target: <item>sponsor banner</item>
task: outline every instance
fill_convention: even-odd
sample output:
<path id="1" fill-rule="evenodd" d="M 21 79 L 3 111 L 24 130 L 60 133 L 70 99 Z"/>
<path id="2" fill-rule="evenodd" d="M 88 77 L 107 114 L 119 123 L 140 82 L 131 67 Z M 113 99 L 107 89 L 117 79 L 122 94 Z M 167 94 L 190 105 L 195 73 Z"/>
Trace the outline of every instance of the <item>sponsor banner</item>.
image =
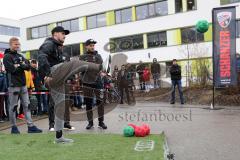
<path id="1" fill-rule="evenodd" d="M 225 7 L 221 8 L 214 8 L 212 12 L 213 16 L 213 63 L 214 77 L 215 87 L 225 87 L 231 85 L 237 85 L 237 76 L 236 55 L 236 8 L 234 7 Z"/>

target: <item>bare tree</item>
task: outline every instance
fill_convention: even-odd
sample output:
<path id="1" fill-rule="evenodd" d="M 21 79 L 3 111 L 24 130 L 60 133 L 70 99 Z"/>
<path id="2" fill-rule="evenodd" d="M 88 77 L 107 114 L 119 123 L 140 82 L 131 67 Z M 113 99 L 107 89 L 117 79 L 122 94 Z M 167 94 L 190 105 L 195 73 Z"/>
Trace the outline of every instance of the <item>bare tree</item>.
<path id="1" fill-rule="evenodd" d="M 193 34 L 193 30 L 189 31 L 185 31 L 182 36 L 184 37 L 184 39 L 183 43 L 186 45 L 182 45 L 179 49 L 180 52 L 183 53 L 183 59 L 187 59 L 186 72 L 186 86 L 188 87 L 192 84 L 196 84 L 202 86 L 202 87 L 207 86 L 210 75 L 210 68 L 211 62 L 208 57 L 207 53 L 209 52 L 209 47 L 205 45 L 207 44 L 201 43 L 196 43 L 198 40 L 198 35 L 197 37 L 198 32 Z"/>

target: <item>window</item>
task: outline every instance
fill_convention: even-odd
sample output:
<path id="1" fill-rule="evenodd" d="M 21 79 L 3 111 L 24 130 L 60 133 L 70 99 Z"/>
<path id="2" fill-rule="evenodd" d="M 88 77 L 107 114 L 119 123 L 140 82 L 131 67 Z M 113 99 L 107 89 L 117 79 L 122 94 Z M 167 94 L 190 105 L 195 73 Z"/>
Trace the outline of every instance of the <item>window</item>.
<path id="1" fill-rule="evenodd" d="M 155 8 L 155 4 L 149 4 L 148 7 L 149 13 L 149 17 L 154 17 L 156 14 Z"/>
<path id="2" fill-rule="evenodd" d="M 188 12 L 190 10 L 195 10 L 196 8 L 196 4 L 195 0 L 187 0 L 187 8 Z"/>
<path id="3" fill-rule="evenodd" d="M 88 29 L 96 28 L 97 26 L 96 16 L 89 16 L 91 17 L 87 17 L 87 25 Z"/>
<path id="4" fill-rule="evenodd" d="M 60 26 L 61 26 L 65 29 L 71 31 L 69 32 L 74 32 L 79 31 L 79 20 L 77 19 L 72 19 L 74 20 L 69 20 L 61 22 L 58 22 L 57 25 Z"/>
<path id="5" fill-rule="evenodd" d="M 168 13 L 168 2 L 166 1 L 160 1 L 162 2 L 157 2 L 155 5 L 156 10 L 156 14 L 162 16 L 163 15 L 167 15 Z"/>
<path id="6" fill-rule="evenodd" d="M 139 20 L 146 19 L 151 17 L 164 15 L 168 14 L 168 8 L 167 1 L 159 1 L 161 2 L 147 4 L 145 5 L 137 6 L 136 9 L 137 19 Z"/>
<path id="7" fill-rule="evenodd" d="M 136 35 L 132 36 L 125 37 L 113 39 L 110 41 L 113 42 L 115 44 L 113 48 L 111 48 L 111 52 L 130 51 L 129 50 L 143 49 L 144 45 L 143 47 L 143 35 Z"/>
<path id="8" fill-rule="evenodd" d="M 20 34 L 20 28 L 14 28 L 13 36 L 18 36 L 19 38 Z"/>
<path id="9" fill-rule="evenodd" d="M 16 36 L 18 36 L 19 38 L 20 34 L 20 28 L 8 26 L 0 25 L 0 35 Z"/>
<path id="10" fill-rule="evenodd" d="M 73 45 L 72 46 L 72 52 L 71 56 L 79 56 L 80 54 L 80 44 L 75 44 Z"/>
<path id="11" fill-rule="evenodd" d="M 221 1 L 221 5 L 223 5 L 227 4 L 240 2 L 240 0 L 221 0 L 220 3 Z"/>
<path id="12" fill-rule="evenodd" d="M 0 52 L 4 52 L 5 50 L 5 49 L 9 48 L 9 44 L 8 43 L 0 42 Z"/>
<path id="13" fill-rule="evenodd" d="M 168 62 L 166 62 L 166 78 L 172 77 L 171 76 L 170 71 L 171 65 L 172 67 L 172 62 L 170 61 Z"/>
<path id="14" fill-rule="evenodd" d="M 79 31 L 79 20 L 77 19 L 73 19 L 75 20 L 71 20 L 71 27 L 70 31 L 75 32 L 75 31 Z"/>
<path id="15" fill-rule="evenodd" d="M 70 21 L 63 21 L 65 22 L 61 22 L 61 26 L 65 29 L 70 31 L 71 29 L 71 25 Z"/>
<path id="16" fill-rule="evenodd" d="M 97 27 L 101 27 L 106 26 L 106 15 L 104 14 L 100 14 L 98 15 L 97 16 Z"/>
<path id="17" fill-rule="evenodd" d="M 200 33 L 195 30 L 195 28 L 185 28 L 181 29 L 181 31 L 182 43 L 186 43 L 184 44 L 191 43 L 200 42 L 204 41 L 204 34 Z"/>
<path id="18" fill-rule="evenodd" d="M 182 0 L 175 0 L 175 13 L 178 13 L 183 11 L 183 9 Z"/>
<path id="19" fill-rule="evenodd" d="M 95 15 L 87 17 L 87 21 L 88 29 L 92 29 L 94 28 L 106 26 L 106 15 L 104 14 L 97 14 L 99 15 Z"/>
<path id="20" fill-rule="evenodd" d="M 143 35 L 135 35 L 137 36 L 133 36 L 132 39 L 133 49 L 142 49 L 144 47 L 143 44 Z"/>
<path id="21" fill-rule="evenodd" d="M 33 28 L 31 28 L 31 39 L 33 39 L 47 37 L 47 32 L 48 34 L 47 30 L 47 26 L 46 25 L 42 26 Z"/>
<path id="22" fill-rule="evenodd" d="M 6 35 L 14 35 L 14 29 L 12 27 L 8 27 L 7 25 L 6 30 Z"/>
<path id="23" fill-rule="evenodd" d="M 37 60 L 38 56 L 38 50 L 32 50 L 34 51 L 30 51 L 30 59 L 34 59 Z"/>
<path id="24" fill-rule="evenodd" d="M 38 38 L 46 37 L 47 35 L 47 26 L 42 26 L 38 28 L 39 30 L 39 36 L 38 34 L 39 37 Z"/>
<path id="25" fill-rule="evenodd" d="M 237 26 L 237 37 L 240 38 L 240 20 L 239 20 L 236 22 Z"/>
<path id="26" fill-rule="evenodd" d="M 115 12 L 116 24 L 122 23 L 121 22 L 121 11 L 117 11 Z"/>
<path id="27" fill-rule="evenodd" d="M 145 19 L 149 17 L 148 6 L 149 5 L 142 5 L 144 6 L 140 6 L 136 7 L 136 9 L 137 19 L 140 20 Z"/>
<path id="28" fill-rule="evenodd" d="M 122 10 L 116 11 L 116 22 L 117 24 L 121 23 L 125 23 L 133 21 L 132 20 L 132 9 L 130 8 L 126 8 L 128 9 L 124 9 Z"/>
<path id="29" fill-rule="evenodd" d="M 68 45 L 64 46 L 63 49 L 63 55 L 68 58 L 70 57 L 79 56 L 80 54 L 80 44 L 78 43 L 79 44 Z"/>
<path id="30" fill-rule="evenodd" d="M 63 47 L 63 55 L 66 56 L 70 55 L 71 57 L 72 49 L 71 45 L 67 45 Z"/>
<path id="31" fill-rule="evenodd" d="M 34 39 L 38 38 L 39 36 L 38 32 L 38 28 L 32 28 L 31 31 L 31 38 Z"/>
<path id="32" fill-rule="evenodd" d="M 147 35 L 148 41 L 148 46 L 149 48 L 162 46 L 166 46 L 167 44 L 167 37 L 166 32 L 159 32 L 157 33 L 151 33 Z"/>
<path id="33" fill-rule="evenodd" d="M 5 35 L 6 31 L 5 32 L 5 27 L 0 25 L 0 35 Z"/>

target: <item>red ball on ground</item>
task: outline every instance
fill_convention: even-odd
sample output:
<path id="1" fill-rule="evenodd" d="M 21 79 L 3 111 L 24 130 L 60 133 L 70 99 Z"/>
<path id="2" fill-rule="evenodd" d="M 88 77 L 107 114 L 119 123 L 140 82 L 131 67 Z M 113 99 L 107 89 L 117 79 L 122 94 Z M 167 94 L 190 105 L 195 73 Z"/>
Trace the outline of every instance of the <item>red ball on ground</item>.
<path id="1" fill-rule="evenodd" d="M 141 126 L 147 130 L 146 135 L 149 135 L 150 133 L 150 129 L 149 125 L 145 124 L 144 124 Z"/>
<path id="2" fill-rule="evenodd" d="M 141 127 L 137 126 L 135 129 L 135 136 L 138 137 L 142 137 L 146 136 L 146 132 L 145 129 L 144 129 Z"/>

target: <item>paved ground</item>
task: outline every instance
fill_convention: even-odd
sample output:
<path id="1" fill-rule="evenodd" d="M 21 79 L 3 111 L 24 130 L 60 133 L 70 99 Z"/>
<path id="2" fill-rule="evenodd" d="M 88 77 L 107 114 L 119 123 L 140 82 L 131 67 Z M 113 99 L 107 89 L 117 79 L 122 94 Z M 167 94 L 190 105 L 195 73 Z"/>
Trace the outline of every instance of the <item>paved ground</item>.
<path id="1" fill-rule="evenodd" d="M 157 134 L 163 131 L 167 134 L 170 150 L 176 154 L 176 160 L 232 160 L 239 159 L 240 155 L 240 107 L 226 108 L 225 109 L 212 111 L 203 109 L 203 106 L 193 106 L 187 105 L 183 107 L 180 104 L 172 105 L 161 103 L 137 103 L 136 106 L 119 106 L 114 110 L 106 115 L 105 121 L 109 129 L 105 131 L 99 130 L 96 125 L 95 129 L 88 131 L 85 130 L 86 122 L 71 122 L 76 128 L 76 130 L 69 133 L 86 133 L 91 132 L 96 133 L 100 132 L 111 133 L 122 133 L 123 126 L 129 123 L 135 123 L 140 124 L 143 122 L 150 124 L 152 133 Z M 44 119 L 36 122 L 37 125 L 44 129 L 44 132 L 48 132 L 48 120 Z M 26 132 L 26 126 L 21 126 L 20 129 L 23 133 Z M 9 133 L 9 129 L 2 132 Z"/>

